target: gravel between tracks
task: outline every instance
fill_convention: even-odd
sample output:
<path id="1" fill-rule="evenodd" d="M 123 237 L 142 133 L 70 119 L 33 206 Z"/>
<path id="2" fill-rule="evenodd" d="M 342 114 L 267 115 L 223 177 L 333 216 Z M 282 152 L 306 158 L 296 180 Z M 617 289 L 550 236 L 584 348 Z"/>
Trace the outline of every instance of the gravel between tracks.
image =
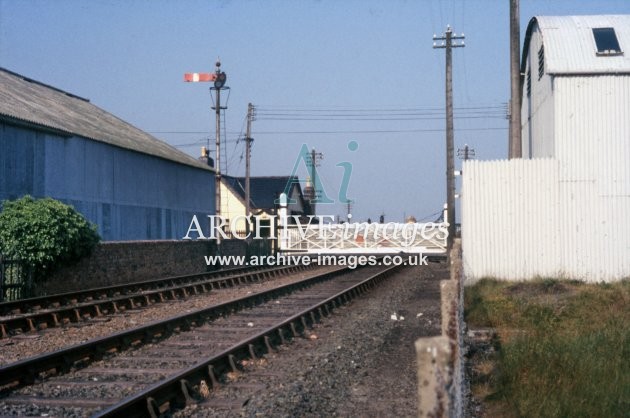
<path id="1" fill-rule="evenodd" d="M 112 316 L 90 320 L 76 325 L 72 324 L 62 328 L 53 328 L 38 333 L 18 335 L 10 338 L 0 339 L 0 366 L 47 352 L 56 350 L 116 332 L 140 326 L 158 320 L 199 309 L 281 285 L 290 283 L 335 269 L 333 267 L 322 267 L 288 276 L 269 279 L 247 285 L 217 290 L 202 295 L 192 296 L 186 299 L 156 304 L 149 307 L 125 312 Z"/>
<path id="2" fill-rule="evenodd" d="M 244 366 L 246 371 L 230 378 L 233 382 L 222 386 L 211 394 L 206 403 L 191 406 L 175 415 L 179 417 L 417 417 L 417 384 L 414 341 L 420 337 L 440 334 L 440 300 L 439 281 L 448 278 L 447 267 L 442 263 L 402 270 L 368 294 L 337 310 L 322 322 L 309 331 L 309 338 L 297 338 L 288 346 L 279 347 L 278 352 Z"/>

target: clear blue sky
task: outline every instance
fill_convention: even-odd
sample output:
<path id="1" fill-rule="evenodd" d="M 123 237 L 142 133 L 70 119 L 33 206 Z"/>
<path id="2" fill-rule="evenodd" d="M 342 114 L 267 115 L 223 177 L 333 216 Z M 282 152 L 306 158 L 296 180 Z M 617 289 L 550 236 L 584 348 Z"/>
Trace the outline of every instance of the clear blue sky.
<path id="1" fill-rule="evenodd" d="M 196 157 L 201 146 L 214 141 L 215 126 L 208 83 L 183 83 L 183 72 L 211 72 L 219 56 L 232 91 L 225 116 L 227 138 L 222 169 L 233 175 L 244 175 L 243 147 L 244 124 L 248 101 L 257 106 L 259 115 L 253 126 L 252 175 L 290 175 L 302 144 L 325 154 L 319 169 L 328 195 L 335 199 L 344 171 L 335 165 L 346 160 L 354 165 L 347 196 L 355 201 L 353 214 L 356 220 L 375 219 L 383 212 L 388 220 L 402 220 L 404 215 L 414 215 L 420 219 L 439 210 L 445 200 L 444 91 L 444 49 L 432 49 L 432 34 L 442 34 L 449 23 L 458 34 L 464 31 L 466 47 L 454 50 L 455 148 L 467 143 L 476 150 L 477 159 L 504 159 L 507 153 L 507 124 L 503 107 L 509 99 L 509 0 L 410 0 L 234 1 L 138 0 L 134 1 L 62 0 L 0 0 L 0 66 L 87 98 L 100 107 Z M 521 43 L 528 22 L 533 15 L 630 14 L 630 0 L 521 0 Z M 319 209 L 322 215 L 345 215 L 345 208 L 338 204 Z M 346 145 L 354 139 L 360 147 L 352 153 Z M 307 175 L 302 165 L 299 175 Z"/>

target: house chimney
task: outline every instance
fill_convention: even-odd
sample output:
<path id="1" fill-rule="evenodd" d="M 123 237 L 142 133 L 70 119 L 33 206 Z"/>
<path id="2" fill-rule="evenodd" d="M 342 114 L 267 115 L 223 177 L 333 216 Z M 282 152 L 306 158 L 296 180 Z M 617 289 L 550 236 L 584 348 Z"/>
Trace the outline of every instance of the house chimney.
<path id="1" fill-rule="evenodd" d="M 213 159 L 209 157 L 209 154 L 207 149 L 205 146 L 201 148 L 201 156 L 199 157 L 199 161 L 211 167 L 214 167 L 214 161 Z"/>
<path id="2" fill-rule="evenodd" d="M 304 195 L 307 200 L 312 201 L 315 197 L 314 188 L 312 184 L 311 180 L 309 176 L 307 176 L 306 180 L 306 184 L 304 190 Z"/>

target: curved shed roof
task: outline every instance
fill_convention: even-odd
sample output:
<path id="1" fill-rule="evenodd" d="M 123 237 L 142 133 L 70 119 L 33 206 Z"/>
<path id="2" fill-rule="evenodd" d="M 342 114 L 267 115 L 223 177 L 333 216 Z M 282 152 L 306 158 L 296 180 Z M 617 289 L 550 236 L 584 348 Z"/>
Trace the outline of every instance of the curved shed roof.
<path id="1" fill-rule="evenodd" d="M 213 169 L 194 158 L 94 105 L 88 100 L 23 76 L 0 67 L 0 120 L 52 131 L 61 135 L 78 136 L 195 167 L 209 170 Z"/>
<path id="2" fill-rule="evenodd" d="M 526 31 L 521 64 L 521 73 L 525 72 L 530 40 L 537 27 L 542 37 L 544 48 L 546 72 L 550 74 L 614 74 L 625 73 L 630 74 L 630 15 L 591 15 L 587 16 L 538 16 L 531 18 Z M 618 55 L 598 55 L 593 30 L 595 28 L 614 28 L 622 53 Z"/>

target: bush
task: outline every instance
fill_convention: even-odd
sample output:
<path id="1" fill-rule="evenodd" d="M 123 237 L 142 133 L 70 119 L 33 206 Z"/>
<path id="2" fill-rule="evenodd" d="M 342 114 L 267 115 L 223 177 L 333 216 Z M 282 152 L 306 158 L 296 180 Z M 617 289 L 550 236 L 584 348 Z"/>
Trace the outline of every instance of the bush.
<path id="1" fill-rule="evenodd" d="M 28 195 L 14 201 L 3 201 L 0 216 L 0 254 L 7 258 L 21 260 L 31 267 L 35 279 L 41 278 L 55 268 L 72 263 L 84 256 L 89 255 L 100 239 L 95 226 L 89 222 L 72 207 L 51 198 L 35 199 Z"/>

